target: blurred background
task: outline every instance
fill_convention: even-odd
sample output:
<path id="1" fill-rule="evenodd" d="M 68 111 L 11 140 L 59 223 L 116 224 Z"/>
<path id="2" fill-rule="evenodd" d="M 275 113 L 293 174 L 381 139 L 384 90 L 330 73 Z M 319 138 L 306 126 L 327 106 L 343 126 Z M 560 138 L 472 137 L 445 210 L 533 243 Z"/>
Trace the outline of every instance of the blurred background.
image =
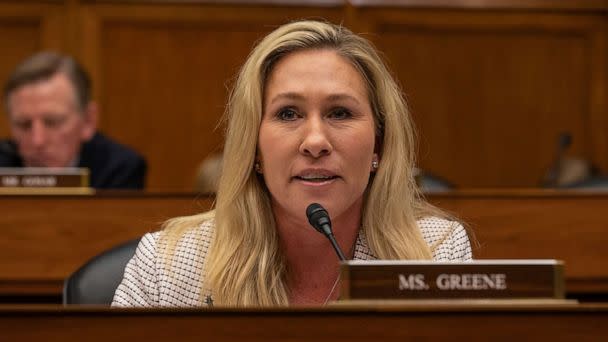
<path id="1" fill-rule="evenodd" d="M 202 160 L 221 151 L 223 132 L 218 125 L 233 78 L 256 41 L 282 23 L 301 18 L 323 18 L 343 25 L 371 40 L 379 48 L 405 91 L 419 134 L 419 169 L 433 181 L 456 188 L 507 188 L 569 186 L 599 178 L 608 171 L 608 0 L 494 0 L 300 1 L 276 0 L 224 1 L 128 0 L 118 1 L 68 0 L 27 1 L 0 1 L 0 39 L 4 44 L 0 58 L 0 78 L 3 82 L 17 63 L 38 50 L 56 50 L 76 56 L 92 75 L 94 97 L 100 105 L 100 130 L 145 155 L 149 166 L 147 185 L 148 190 L 192 191 L 195 187 L 197 171 Z M 9 137 L 7 120 L 0 120 L 0 137 Z"/>

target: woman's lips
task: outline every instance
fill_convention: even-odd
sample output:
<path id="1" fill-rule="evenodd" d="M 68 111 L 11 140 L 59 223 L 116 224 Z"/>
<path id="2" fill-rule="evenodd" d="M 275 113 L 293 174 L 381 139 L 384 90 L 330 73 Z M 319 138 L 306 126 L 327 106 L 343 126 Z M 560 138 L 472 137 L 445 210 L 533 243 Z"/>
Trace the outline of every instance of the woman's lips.
<path id="1" fill-rule="evenodd" d="M 328 169 L 312 168 L 302 170 L 292 177 L 292 180 L 297 182 L 303 184 L 311 186 L 321 186 L 330 184 L 340 178 L 336 173 Z"/>
<path id="2" fill-rule="evenodd" d="M 328 185 L 334 182 L 341 177 L 336 176 L 327 178 L 309 178 L 311 179 L 298 177 L 296 176 L 297 177 L 293 177 L 293 180 L 301 184 L 309 186 L 323 186 Z"/>
<path id="3" fill-rule="evenodd" d="M 292 178 L 292 179 L 299 183 L 310 186 L 322 186 L 331 184 L 341 177 L 331 174 L 333 175 L 316 175 L 296 176 Z"/>

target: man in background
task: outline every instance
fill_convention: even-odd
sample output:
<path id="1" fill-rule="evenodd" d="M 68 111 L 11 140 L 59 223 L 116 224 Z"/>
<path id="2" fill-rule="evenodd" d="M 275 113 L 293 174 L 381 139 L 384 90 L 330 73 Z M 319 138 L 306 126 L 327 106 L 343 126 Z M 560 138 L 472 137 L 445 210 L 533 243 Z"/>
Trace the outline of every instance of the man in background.
<path id="1" fill-rule="evenodd" d="M 3 98 L 10 126 L 12 139 L 0 141 L 0 167 L 81 167 L 90 169 L 90 186 L 94 188 L 120 188 L 143 189 L 147 167 L 145 160 L 134 151 L 109 139 L 97 131 L 97 105 L 90 99 L 91 83 L 85 71 L 73 58 L 50 52 L 42 52 L 30 57 L 17 66 L 5 84 Z"/>

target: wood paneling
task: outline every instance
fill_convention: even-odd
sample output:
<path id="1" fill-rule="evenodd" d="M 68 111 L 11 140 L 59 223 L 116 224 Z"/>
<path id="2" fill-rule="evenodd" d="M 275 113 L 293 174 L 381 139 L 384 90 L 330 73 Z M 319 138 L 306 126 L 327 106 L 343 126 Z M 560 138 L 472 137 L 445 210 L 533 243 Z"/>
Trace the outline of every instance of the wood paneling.
<path id="1" fill-rule="evenodd" d="M 404 11 L 370 9 L 362 12 L 361 17 L 371 20 L 371 37 L 385 53 L 408 97 L 420 134 L 420 164 L 422 168 L 442 176 L 459 187 L 536 187 L 554 157 L 559 132 L 570 132 L 574 140 L 570 154 L 589 159 L 602 166 L 605 158 L 596 151 L 608 138 L 605 132 L 608 127 L 603 123 L 597 129 L 590 119 L 599 111 L 606 112 L 606 107 L 597 104 L 591 89 L 598 86 L 593 78 L 594 67 L 604 68 L 595 62 L 596 54 L 601 54 L 604 61 L 608 58 L 593 39 L 595 34 L 606 36 L 601 30 L 603 17 L 485 12 L 471 13 L 444 11 Z"/>
<path id="2" fill-rule="evenodd" d="M 32 3 L 18 4 L 0 4 L 0 39 L 3 43 L 2 53 L 0 55 L 0 84 L 4 83 L 15 66 L 26 57 L 42 49 L 53 49 L 60 50 L 64 49 L 63 40 L 63 28 L 61 21 L 63 14 L 63 6 L 59 4 L 48 4 Z M 1 99 L 2 105 L 0 109 L 0 137 L 10 136 L 9 126 L 6 117 L 4 99 Z"/>
<path id="3" fill-rule="evenodd" d="M 458 9 L 510 9 L 523 10 L 521 9 L 534 10 L 565 11 L 608 11 L 608 0 L 349 0 L 349 2 L 357 6 L 363 7 L 367 6 L 371 7 L 384 6 L 398 6 L 412 8 L 422 8 L 443 9 L 447 8 Z"/>
<path id="4" fill-rule="evenodd" d="M 211 208 L 212 199 L 188 194 L 161 194 L 100 193 L 94 196 L 1 196 L 0 235 L 0 295 L 59 295 L 64 278 L 93 256 L 120 243 L 159 229 L 162 222 L 171 217 L 200 213 Z M 503 190 L 499 191 L 469 191 L 429 195 L 431 202 L 460 218 L 475 236 L 473 247 L 474 257 L 485 259 L 491 258 L 506 259 L 539 258 L 562 259 L 565 263 L 566 290 L 569 295 L 608 294 L 608 251 L 604 248 L 608 243 L 608 237 L 605 231 L 608 221 L 604 211 L 608 206 L 608 194 L 596 194 L 569 192 Z"/>
<path id="5" fill-rule="evenodd" d="M 469 229 L 474 237 L 473 252 L 475 258 L 484 259 L 508 259 L 512 258 L 535 259 L 556 259 L 564 261 L 567 278 L 566 290 L 570 292 L 606 292 L 608 288 L 608 274 L 605 266 L 608 261 L 604 246 L 608 243 L 606 228 L 608 224 L 603 211 L 608 207 L 608 196 L 604 194 L 594 194 L 574 192 L 530 191 L 511 190 L 509 191 L 467 191 L 429 195 L 430 201 L 441 208 L 455 214 Z"/>
<path id="6" fill-rule="evenodd" d="M 608 306 L 601 304 L 573 305 L 521 304 L 507 302 L 499 303 L 490 302 L 483 305 L 471 303 L 371 304 L 347 307 L 217 309 L 131 309 L 72 307 L 6 306 L 0 307 L 0 327 L 6 340 L 85 341 L 131 340 L 160 341 L 176 340 L 183 341 L 258 341 L 262 342 L 285 341 L 396 341 L 419 340 L 448 341 L 531 340 L 566 341 L 600 341 L 608 338 Z"/>
<path id="7" fill-rule="evenodd" d="M 229 85 L 257 39 L 282 23 L 301 17 L 321 16 L 341 21 L 339 10 L 328 8 L 313 9 L 299 8 L 256 7 L 243 11 L 228 7 L 186 7 L 174 8 L 152 7 L 99 6 L 85 9 L 89 28 L 85 33 L 85 40 L 90 41 L 85 52 L 86 56 L 95 56 L 95 64 L 91 66 L 101 87 L 98 91 L 102 112 L 100 123 L 102 129 L 121 141 L 138 149 L 147 157 L 149 164 L 148 188 L 155 188 L 191 190 L 196 167 L 206 156 L 221 149 L 223 139 L 222 130 L 217 127 L 225 105 Z"/>
<path id="8" fill-rule="evenodd" d="M 63 280 L 89 259 L 101 252 L 128 240 L 140 237 L 145 233 L 158 230 L 163 222 L 172 217 L 195 214 L 208 210 L 211 204 L 210 199 L 187 195 L 150 195 L 123 193 L 110 194 L 91 196 L 0 196 L 0 206 L 3 210 L 0 219 L 0 294 L 59 294 Z"/>
<path id="9" fill-rule="evenodd" d="M 190 190 L 193 186 L 196 167 L 207 155 L 222 147 L 222 131 L 216 127 L 224 108 L 231 81 L 256 40 L 280 24 L 299 18 L 323 17 L 346 26 L 374 41 L 384 54 L 407 95 L 420 135 L 420 166 L 462 188 L 537 186 L 554 157 L 557 136 L 561 132 L 571 132 L 574 142 L 569 155 L 588 159 L 608 175 L 608 3 L 604 0 L 504 0 L 496 1 L 440 0 L 358 1 L 322 0 L 307 3 L 299 0 L 271 1 L 152 0 L 130 1 L 57 0 L 53 1 L 8 1 L 0 4 L 0 38 L 11 41 L 0 58 L 0 78 L 4 79 L 18 60 L 40 48 L 57 48 L 76 54 L 94 77 L 94 96 L 101 105 L 100 128 L 110 136 L 141 151 L 149 161 L 148 187 L 154 189 Z M 8 135 L 7 123 L 0 122 L 0 136 Z"/>

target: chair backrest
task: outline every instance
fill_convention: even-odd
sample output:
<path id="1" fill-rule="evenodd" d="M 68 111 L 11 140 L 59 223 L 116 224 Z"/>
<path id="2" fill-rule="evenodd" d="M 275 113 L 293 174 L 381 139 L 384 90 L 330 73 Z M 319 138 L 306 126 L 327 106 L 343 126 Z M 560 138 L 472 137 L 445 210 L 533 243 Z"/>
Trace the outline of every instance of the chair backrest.
<path id="1" fill-rule="evenodd" d="M 454 189 L 454 185 L 453 185 L 446 180 L 429 172 L 419 169 L 415 169 L 415 176 L 416 182 L 421 190 L 425 192 L 437 192 L 448 191 Z"/>
<path id="2" fill-rule="evenodd" d="M 140 239 L 135 239 L 119 245 L 96 256 L 90 260 L 65 280 L 63 291 L 63 304 L 91 304 L 110 305 L 115 291 L 122 279 L 126 265 L 133 256 Z"/>
<path id="3" fill-rule="evenodd" d="M 568 186 L 565 188 L 576 189 L 586 190 L 601 191 L 608 191 L 608 177 L 597 176 L 591 177 L 583 181 Z"/>

